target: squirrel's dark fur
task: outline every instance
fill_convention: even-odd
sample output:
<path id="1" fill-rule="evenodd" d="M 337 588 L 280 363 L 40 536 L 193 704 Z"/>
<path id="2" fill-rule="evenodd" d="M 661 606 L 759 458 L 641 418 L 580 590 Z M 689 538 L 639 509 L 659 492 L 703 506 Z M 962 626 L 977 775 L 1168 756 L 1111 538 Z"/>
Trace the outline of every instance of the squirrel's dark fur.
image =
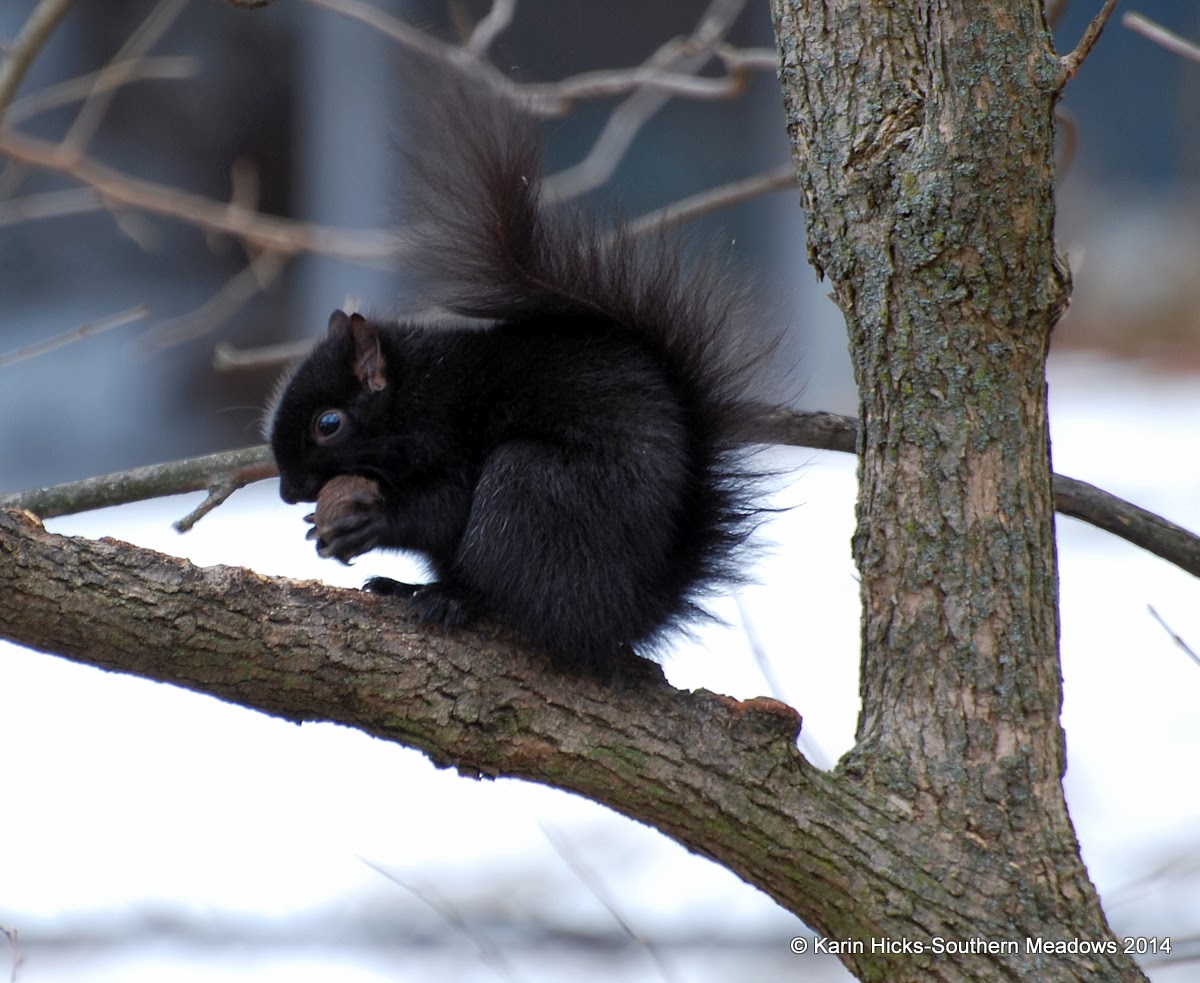
<path id="1" fill-rule="evenodd" d="M 328 334 L 282 388 L 268 426 L 286 502 L 315 500 L 324 483 L 337 475 L 360 475 L 378 483 L 382 499 L 357 508 L 322 536 L 321 553 L 347 560 L 377 546 L 414 550 L 427 557 L 438 582 L 416 588 L 377 578 L 368 589 L 410 593 L 417 611 L 428 620 L 456 623 L 478 611 L 509 623 L 564 665 L 609 674 L 624 644 L 646 653 L 669 631 L 701 613 L 696 601 L 719 583 L 736 579 L 735 553 L 750 531 L 754 478 L 744 462 L 744 434 L 756 415 L 749 381 L 763 354 L 733 322 L 744 296 L 712 261 L 684 270 L 677 244 L 656 236 L 643 243 L 620 229 L 602 229 L 576 210 L 551 208 L 540 201 L 540 149 L 533 125 L 478 80 L 444 82 L 421 99 L 423 117 L 409 162 L 415 185 L 408 200 L 412 232 L 405 259 L 433 300 L 465 323 L 457 326 L 392 323 L 334 312 Z"/>

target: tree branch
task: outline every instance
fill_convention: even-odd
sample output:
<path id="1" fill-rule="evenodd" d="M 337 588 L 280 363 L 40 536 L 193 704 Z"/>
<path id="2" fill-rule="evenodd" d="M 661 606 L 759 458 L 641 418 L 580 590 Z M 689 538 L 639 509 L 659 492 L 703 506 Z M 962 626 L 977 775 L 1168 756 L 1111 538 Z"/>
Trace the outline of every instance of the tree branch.
<path id="1" fill-rule="evenodd" d="M 275 578 L 224 566 L 205 567 L 113 540 L 92 540 L 48 534 L 29 513 L 0 510 L 0 638 L 92 666 L 173 684 L 292 721 L 332 721 L 422 751 L 435 763 L 473 777 L 515 777 L 573 791 L 656 828 L 691 850 L 724 865 L 829 937 L 910 937 L 916 910 L 920 931 L 945 938 L 1006 938 L 1012 933 L 1003 902 L 1011 893 L 1007 869 L 981 879 L 943 861 L 901 796 L 885 796 L 864 788 L 854 771 L 823 773 L 808 765 L 795 746 L 801 720 L 793 709 L 768 697 L 740 701 L 704 690 L 685 692 L 669 686 L 656 666 L 630 656 L 615 684 L 561 673 L 494 625 L 450 631 L 414 627 L 398 599 Z M 939 959 L 943 979 L 975 979 L 997 956 L 971 953 Z M 906 903 L 865 921 L 852 899 L 895 892 L 902 885 Z M 874 961 L 897 971 L 887 978 L 913 979 L 912 955 Z M 989 854 L 964 840 L 959 845 L 987 864 Z M 1014 974 L 1028 956 L 1000 957 Z"/>
<path id="2" fill-rule="evenodd" d="M 94 541 L 48 534 L 29 514 L 0 510 L 0 588 L 9 599 L 0 615 L 0 637 L 83 663 L 178 685 L 293 721 L 330 720 L 424 751 L 438 765 L 473 775 L 520 777 L 572 790 L 655 826 L 740 873 L 772 871 L 759 885 L 789 907 L 823 880 L 820 836 L 836 842 L 850 832 L 831 822 L 815 793 L 831 783 L 804 762 L 795 746 L 800 717 L 783 703 L 763 698 L 742 702 L 701 690 L 693 694 L 670 688 L 655 665 L 630 657 L 628 673 L 615 687 L 593 679 L 561 676 L 494 627 L 444 633 L 413 627 L 395 600 L 221 567 L 199 568 L 186 561 L 110 540 Z M 796 824 L 813 829 L 807 851 L 792 852 Z M 727 843 L 714 852 L 713 828 L 728 829 Z"/>
<path id="3" fill-rule="evenodd" d="M 86 324 L 59 335 L 5 354 L 0 354 L 0 369 L 49 352 L 73 343 L 81 339 L 119 327 L 144 318 L 149 314 L 149 308 L 143 305 Z"/>
<path id="4" fill-rule="evenodd" d="M 1158 44 L 1167 50 L 1196 62 L 1200 62 L 1200 46 L 1168 30 L 1159 24 L 1134 11 L 1123 15 L 1121 23 L 1125 27 Z"/>
<path id="5" fill-rule="evenodd" d="M 235 203 L 224 203 L 172 187 L 123 174 L 86 156 L 66 153 L 57 145 L 5 129 L 0 129 L 0 153 L 21 163 L 61 173 L 93 188 L 110 205 L 116 204 L 164 215 L 195 225 L 208 231 L 230 235 L 254 247 L 287 255 L 307 251 L 324 253 L 346 259 L 382 263 L 391 257 L 395 247 L 391 233 L 385 230 L 354 231 L 321 226 L 265 215 Z"/>
<path id="6" fill-rule="evenodd" d="M 267 577 L 240 568 L 206 567 L 111 540 L 94 541 L 48 534 L 28 513 L 0 511 L 0 638 L 93 666 L 174 684 L 292 721 L 333 721 L 421 751 L 440 767 L 454 767 L 467 776 L 521 778 L 575 792 L 649 825 L 732 870 L 830 937 L 844 936 L 855 924 L 853 898 L 905 888 L 909 903 L 870 923 L 868 935 L 903 938 L 916 906 L 923 930 L 949 938 L 1004 937 L 1006 880 L 985 883 L 981 902 L 966 894 L 959 874 L 936 867 L 936 855 L 900 800 L 865 791 L 851 774 L 821 773 L 805 762 L 795 745 L 801 719 L 793 709 L 771 698 L 737 700 L 702 690 L 687 693 L 670 687 L 654 664 L 630 657 L 623 678 L 614 684 L 554 672 L 545 660 L 493 626 L 447 632 L 413 627 L 396 599 Z M 994 956 L 968 955 L 960 958 L 966 979 Z"/>
<path id="7" fill-rule="evenodd" d="M 207 489 L 221 485 L 243 473 L 257 475 L 249 480 L 258 480 L 276 474 L 270 449 L 264 445 L 233 451 L 223 452 L 166 464 L 153 465 L 67 483 L 0 496 L 0 507 L 25 509 L 44 519 L 116 505 Z"/>
<path id="8" fill-rule="evenodd" d="M 0 119 L 2 119 L 31 63 L 71 5 L 71 0 L 40 0 L 29 16 L 19 35 L 9 47 L 0 68 Z"/>
<path id="9" fill-rule="evenodd" d="M 1059 59 L 1060 68 L 1055 87 L 1061 90 L 1076 74 L 1098 40 L 1116 6 L 1117 0 L 1106 0 L 1102 8 L 1089 24 L 1074 50 Z"/>
<path id="10" fill-rule="evenodd" d="M 0 507 L 25 509 L 44 519 L 174 494 L 208 489 L 210 497 L 195 511 L 174 524 L 180 532 L 188 531 L 195 522 L 241 486 L 276 475 L 269 447 L 261 446 L 120 472 L 49 487 L 0 495 Z M 1084 481 L 1056 474 L 1053 479 L 1055 508 L 1060 513 L 1088 523 L 1148 551 L 1200 579 L 1200 537 L 1181 526 Z M 855 453 L 858 423 L 854 418 L 821 411 L 776 411 L 765 418 L 762 426 L 749 437 L 762 443 Z"/>

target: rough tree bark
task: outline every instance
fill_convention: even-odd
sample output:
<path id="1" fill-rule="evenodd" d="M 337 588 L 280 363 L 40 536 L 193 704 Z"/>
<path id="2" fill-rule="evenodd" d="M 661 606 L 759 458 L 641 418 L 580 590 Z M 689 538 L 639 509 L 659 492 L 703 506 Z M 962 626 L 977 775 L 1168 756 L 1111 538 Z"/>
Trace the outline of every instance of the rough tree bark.
<path id="1" fill-rule="evenodd" d="M 861 398 L 859 527 L 853 545 L 863 582 L 863 707 L 856 748 L 832 775 L 810 768 L 794 747 L 799 717 L 781 703 L 675 691 L 649 669 L 614 690 L 585 679 L 564 679 L 499 631 L 431 633 L 396 620 L 393 600 L 182 561 L 111 541 L 94 542 L 50 535 L 28 514 L 0 511 L 0 637 L 83 662 L 168 681 L 288 718 L 337 721 L 416 748 L 468 773 L 518 776 L 576 791 L 652 825 L 742 875 L 831 939 L 846 940 L 842 960 L 861 980 L 1130 980 L 1143 978 L 1110 932 L 1081 860 L 1063 797 L 1055 553 L 1043 367 L 1050 331 L 1068 296 L 1068 279 L 1053 250 L 1052 112 L 1064 75 L 1036 1 L 884 3 L 880 0 L 773 0 L 787 107 L 809 220 L 811 253 L 845 313 Z M 1031 951 L 1026 939 L 1099 944 L 1088 952 Z M 938 937 L 958 943 L 958 952 L 931 951 Z"/>
<path id="2" fill-rule="evenodd" d="M 1065 750 L 1061 727 L 1056 553 L 1046 406 L 1045 362 L 1052 328 L 1069 299 L 1069 275 L 1054 251 L 1054 103 L 1076 63 L 1055 56 L 1041 4 L 1027 0 L 895 4 L 861 0 L 773 0 L 785 104 L 808 220 L 810 258 L 831 282 L 847 323 L 860 406 L 858 523 L 853 550 L 862 577 L 863 631 L 862 707 L 855 750 L 842 762 L 841 774 L 902 804 L 910 822 L 929 831 L 914 866 L 962 894 L 955 911 L 937 912 L 879 897 L 856 909 L 852 935 L 904 936 L 918 926 L 931 935 L 1107 939 L 1109 930 L 1082 862 L 1062 792 Z M 1139 978 L 1130 959 L 1118 956 L 1045 966 L 1026 956 L 970 967 L 895 965 L 886 978 L 1023 979 Z M 864 978 L 877 976 L 878 963 L 846 960 Z"/>

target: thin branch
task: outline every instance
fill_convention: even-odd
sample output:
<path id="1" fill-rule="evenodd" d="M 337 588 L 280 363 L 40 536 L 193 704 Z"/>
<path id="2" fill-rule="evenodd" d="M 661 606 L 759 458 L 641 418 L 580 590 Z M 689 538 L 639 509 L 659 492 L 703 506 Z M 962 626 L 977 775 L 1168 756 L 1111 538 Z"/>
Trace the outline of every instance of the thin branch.
<path id="1" fill-rule="evenodd" d="M 628 97 L 616 108 L 585 158 L 577 164 L 545 179 L 543 186 L 543 198 L 549 202 L 561 202 L 585 193 L 608 180 L 643 126 L 669 101 L 669 94 L 655 89 L 641 88 Z M 643 65 L 655 71 L 668 69 L 678 72 L 691 72 L 701 67 L 710 57 L 744 6 L 744 0 L 712 0 L 691 37 L 668 41 L 657 49 Z"/>
<path id="2" fill-rule="evenodd" d="M 796 182 L 795 167 L 791 164 L 786 164 L 754 176 L 722 185 L 672 203 L 664 207 L 642 215 L 628 224 L 627 229 L 633 235 L 642 235 L 691 220 L 718 209 L 736 204 L 763 194 L 795 187 Z"/>
<path id="3" fill-rule="evenodd" d="M 0 227 L 33 221 L 105 210 L 104 202 L 93 188 L 81 187 L 55 191 L 30 194 L 0 202 Z"/>
<path id="4" fill-rule="evenodd" d="M 54 337 L 0 356 L 0 369 L 52 351 L 93 335 L 145 318 L 149 313 L 149 308 L 143 304 L 129 310 L 86 324 Z"/>
<path id="5" fill-rule="evenodd" d="M 158 464 L 38 489 L 0 496 L 0 507 L 25 509 L 43 519 L 82 512 L 114 505 L 147 500 L 175 494 L 206 490 L 248 470 L 264 479 L 276 473 L 269 447 L 257 446 L 240 450 L 223 452 L 166 464 Z"/>
<path id="6" fill-rule="evenodd" d="M 493 0 L 493 4 L 487 15 L 477 24 L 466 45 L 467 50 L 478 57 L 484 55 L 495 40 L 510 24 L 515 13 L 516 0 Z"/>
<path id="7" fill-rule="evenodd" d="M 1121 22 L 1123 26 L 1137 33 L 1172 52 L 1194 61 L 1200 62 L 1200 46 L 1174 33 L 1157 23 L 1136 12 L 1131 12 L 1123 15 Z"/>
<path id="8" fill-rule="evenodd" d="M 448 925 L 454 931 L 470 943 L 476 950 L 481 962 L 489 967 L 502 980 L 512 981 L 515 977 L 503 957 L 501 949 L 473 924 L 453 905 L 427 886 L 418 887 L 371 860 L 360 856 L 359 860 L 372 870 L 409 893 L 424 904 Z"/>
<path id="9" fill-rule="evenodd" d="M 40 0 L 31 13 L 18 36 L 9 47 L 0 68 L 0 120 L 2 120 L 24 76 L 32 62 L 70 6 L 72 0 Z"/>
<path id="10" fill-rule="evenodd" d="M 235 487 L 276 474 L 269 447 L 262 446 L 127 471 L 46 488 L 0 496 L 0 507 L 24 508 L 43 519 L 172 494 L 210 489 L 219 494 L 226 481 L 241 482 Z M 1085 482 L 1056 474 L 1053 479 L 1055 508 L 1059 513 L 1082 520 L 1161 557 L 1188 573 L 1200 579 L 1200 537 L 1166 519 Z M 854 418 L 826 412 L 777 411 L 765 417 L 763 425 L 748 438 L 757 442 L 854 453 L 859 425 Z"/>
<path id="11" fill-rule="evenodd" d="M 198 60 L 190 56 L 163 56 L 134 59 L 114 64 L 107 69 L 68 79 L 40 89 L 14 101 L 9 108 L 6 119 L 7 125 L 13 126 L 51 110 L 86 98 L 90 93 L 122 87 L 132 82 L 147 80 L 180 80 L 196 76 L 199 64 Z"/>
<path id="12" fill-rule="evenodd" d="M 265 252 L 227 280 L 215 294 L 194 310 L 162 322 L 147 333 L 146 340 L 151 347 L 160 350 L 175 346 L 212 332 L 225 323 L 254 298 L 265 291 L 286 266 L 286 258 L 274 252 Z"/>
<path id="13" fill-rule="evenodd" d="M 1200 656 L 1185 642 L 1183 638 L 1173 631 L 1167 623 L 1152 605 L 1147 605 L 1148 610 L 1151 615 L 1168 634 L 1178 647 L 1195 663 L 1200 667 Z"/>
<path id="14" fill-rule="evenodd" d="M 111 60 L 98 74 L 74 121 L 61 141 L 62 153 L 74 155 L 82 153 L 99 127 L 112 102 L 117 88 L 127 80 L 134 63 L 160 40 L 185 7 L 189 0 L 160 0 L 121 46 Z"/>
<path id="15" fill-rule="evenodd" d="M 542 833 L 559 857 L 613 919 L 630 941 L 645 952 L 654 963 L 660 977 L 668 983 L 679 978 L 666 961 L 658 946 L 635 929 L 633 925 L 621 912 L 615 900 L 595 871 L 584 863 L 577 853 L 560 833 L 541 823 Z"/>
<path id="16" fill-rule="evenodd" d="M 497 0 L 485 18 L 479 22 L 464 47 L 440 41 L 403 20 L 357 0 L 307 0 L 311 4 L 365 24 L 399 44 L 425 56 L 453 66 L 467 64 L 491 81 L 501 92 L 528 111 L 540 116 L 563 116 L 573 101 L 645 90 L 702 99 L 728 98 L 741 92 L 747 71 L 776 69 L 779 55 L 771 48 L 740 49 L 718 43 L 744 5 L 745 0 L 716 0 L 691 37 L 670 42 L 642 65 L 623 69 L 591 71 L 550 83 L 515 83 L 482 57 L 498 33 L 507 27 L 516 4 L 511 0 Z M 723 78 L 700 78 L 690 70 L 656 63 L 655 58 L 670 59 L 703 52 L 718 56 L 729 74 Z"/>
<path id="17" fill-rule="evenodd" d="M 217 344 L 214 350 L 213 366 L 216 371 L 221 372 L 278 368 L 302 357 L 312 348 L 312 340 L 302 340 L 246 349 L 239 348 L 224 342 Z"/>
<path id="18" fill-rule="evenodd" d="M 10 952 L 10 983 L 17 983 L 19 970 L 23 962 L 23 953 L 20 946 L 18 930 L 0 925 L 0 932 L 6 939 Z"/>
<path id="19" fill-rule="evenodd" d="M 647 64 L 621 69 L 598 70 L 579 74 L 551 83 L 526 83 L 519 86 L 520 92 L 547 101 L 558 99 L 567 102 L 583 99 L 610 97 L 640 88 L 654 89 L 666 94 L 696 99 L 713 100 L 733 97 L 744 91 L 747 72 L 751 70 L 775 70 L 778 65 L 778 53 L 773 49 L 763 48 L 741 49 L 722 45 L 715 53 L 725 65 L 728 73 L 722 77 L 702 77 L 690 72 L 657 69 Z"/>
<path id="20" fill-rule="evenodd" d="M 244 466 L 208 485 L 208 494 L 203 502 L 188 514 L 172 525 L 178 533 L 186 533 L 202 518 L 225 501 L 236 491 L 249 484 L 276 476 L 279 471 L 268 453 L 268 460 Z"/>
<path id="21" fill-rule="evenodd" d="M 106 166 L 88 157 L 64 154 L 57 145 L 5 129 L 0 129 L 0 153 L 22 163 L 64 174 L 92 188 L 110 205 L 120 205 L 171 217 L 213 232 L 228 234 L 254 247 L 287 255 L 303 252 L 316 252 L 351 260 L 368 260 L 384 266 L 394 252 L 392 234 L 386 230 L 348 230 L 310 224 L 262 214 L 235 204 L 220 202 L 169 186 L 133 177 Z"/>
<path id="22" fill-rule="evenodd" d="M 317 6 L 367 25 L 399 44 L 438 62 L 453 66 L 470 65 L 474 71 L 492 83 L 502 94 L 516 102 L 524 104 L 525 100 L 518 94 L 516 86 L 490 62 L 464 47 L 441 41 L 401 19 L 359 0 L 306 0 L 310 5 Z M 558 114 L 553 107 L 539 106 L 526 106 L 531 112 Z"/>
<path id="23" fill-rule="evenodd" d="M 1166 560 L 1196 577 L 1200 577 L 1200 538 L 1184 528 L 1088 483 L 1056 474 L 1053 479 L 1055 507 L 1062 514 L 1079 519 L 1128 541 Z"/>
<path id="24" fill-rule="evenodd" d="M 1074 50 L 1060 58 L 1060 69 L 1056 82 L 1056 88 L 1060 90 L 1075 76 L 1083 62 L 1096 44 L 1116 5 L 1117 0 L 1106 0 L 1105 4 L 1088 26 Z"/>

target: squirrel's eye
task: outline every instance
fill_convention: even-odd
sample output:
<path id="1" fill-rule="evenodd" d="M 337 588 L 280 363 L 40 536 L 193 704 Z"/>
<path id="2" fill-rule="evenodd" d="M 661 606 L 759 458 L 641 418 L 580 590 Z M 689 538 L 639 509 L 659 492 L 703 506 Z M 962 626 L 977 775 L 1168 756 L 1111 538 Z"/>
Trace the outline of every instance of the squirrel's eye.
<path id="1" fill-rule="evenodd" d="M 319 412 L 314 419 L 313 428 L 315 439 L 319 442 L 325 442 L 332 438 L 342 431 L 344 424 L 343 413 L 338 410 L 330 409 Z"/>

